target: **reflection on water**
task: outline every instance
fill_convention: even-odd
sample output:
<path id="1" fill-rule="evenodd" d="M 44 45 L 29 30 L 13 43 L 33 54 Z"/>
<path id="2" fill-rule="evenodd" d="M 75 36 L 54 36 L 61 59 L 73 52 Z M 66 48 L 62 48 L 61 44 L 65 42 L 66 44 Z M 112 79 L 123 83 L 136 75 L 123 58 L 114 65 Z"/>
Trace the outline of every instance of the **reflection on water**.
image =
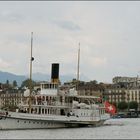
<path id="1" fill-rule="evenodd" d="M 76 128 L 55 129 L 48 129 L 30 130 L 12 130 L 6 131 L 0 130 L 0 139 L 121 139 L 139 139 L 140 137 L 140 118 L 130 118 L 128 119 L 119 119 L 109 120 L 116 124 L 119 123 L 123 123 L 123 125 L 109 125 L 97 127 Z"/>

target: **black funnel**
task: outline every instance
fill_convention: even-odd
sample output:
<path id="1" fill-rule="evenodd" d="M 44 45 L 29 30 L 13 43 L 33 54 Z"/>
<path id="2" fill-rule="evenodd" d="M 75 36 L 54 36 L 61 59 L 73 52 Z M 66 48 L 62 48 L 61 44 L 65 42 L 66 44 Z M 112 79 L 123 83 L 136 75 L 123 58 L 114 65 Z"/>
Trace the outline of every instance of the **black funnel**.
<path id="1" fill-rule="evenodd" d="M 51 76 L 51 81 L 54 83 L 58 83 L 59 81 L 59 63 L 52 63 L 52 67 Z"/>

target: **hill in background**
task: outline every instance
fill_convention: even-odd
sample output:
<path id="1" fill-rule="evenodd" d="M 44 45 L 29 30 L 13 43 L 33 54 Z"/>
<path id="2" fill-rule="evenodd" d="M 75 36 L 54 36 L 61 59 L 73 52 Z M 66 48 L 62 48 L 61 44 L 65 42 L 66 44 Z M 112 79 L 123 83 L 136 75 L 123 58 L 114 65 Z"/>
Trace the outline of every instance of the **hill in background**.
<path id="1" fill-rule="evenodd" d="M 20 75 L 12 74 L 14 73 L 4 72 L 0 71 L 0 82 L 2 83 L 6 83 L 6 82 L 8 79 L 11 84 L 14 80 L 16 80 L 19 86 L 20 86 L 22 82 L 28 78 L 28 76 Z M 51 76 L 48 74 L 38 73 L 34 73 L 32 77 L 33 80 L 36 81 L 49 81 L 51 80 Z M 60 81 L 63 83 L 69 81 L 70 81 L 74 78 L 76 77 L 73 75 L 60 75 Z M 86 81 L 89 79 L 83 75 L 81 75 L 81 80 Z"/>

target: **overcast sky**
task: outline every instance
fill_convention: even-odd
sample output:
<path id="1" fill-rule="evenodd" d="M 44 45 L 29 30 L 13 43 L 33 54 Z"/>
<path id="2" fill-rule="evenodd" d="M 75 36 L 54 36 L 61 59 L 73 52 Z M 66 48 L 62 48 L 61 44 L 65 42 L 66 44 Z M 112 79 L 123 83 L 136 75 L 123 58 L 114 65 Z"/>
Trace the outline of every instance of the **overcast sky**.
<path id="1" fill-rule="evenodd" d="M 57 1 L 34 1 L 30 2 L 24 1 L 19 2 L 9 1 L 5 2 L 1 0 L 0 5 L 0 70 L 17 74 L 23 74 L 21 75 L 29 74 L 30 41 L 31 33 L 32 31 L 34 33 L 33 42 L 33 55 L 36 59 L 33 63 L 33 71 L 34 73 L 38 72 L 50 74 L 51 68 L 51 63 L 60 63 L 60 75 L 71 74 L 75 75 L 77 71 L 77 59 L 78 45 L 80 41 L 81 46 L 80 75 L 85 75 L 90 80 L 96 80 L 100 82 L 111 82 L 114 76 L 135 76 L 140 75 L 140 4 L 139 0 L 134 2 L 130 1 L 123 2 L 93 1 L 88 2 L 84 1 L 66 1 L 68 2 L 61 1 L 55 2 Z"/>

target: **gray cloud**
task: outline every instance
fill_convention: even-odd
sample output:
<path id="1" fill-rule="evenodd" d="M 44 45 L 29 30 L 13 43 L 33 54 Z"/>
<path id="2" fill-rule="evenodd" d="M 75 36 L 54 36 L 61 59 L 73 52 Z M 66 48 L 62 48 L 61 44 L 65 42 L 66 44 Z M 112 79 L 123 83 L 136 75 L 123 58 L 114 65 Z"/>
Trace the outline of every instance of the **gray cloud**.
<path id="1" fill-rule="evenodd" d="M 0 21 L 3 22 L 13 22 L 17 23 L 22 22 L 25 18 L 25 16 L 21 14 L 14 12 L 13 12 L 9 10 L 6 11 L 6 10 L 2 11 L 0 13 Z"/>
<path id="2" fill-rule="evenodd" d="M 80 26 L 79 25 L 74 23 L 75 22 L 69 21 L 53 21 L 53 23 L 54 23 L 58 26 L 64 29 L 70 30 L 73 31 L 81 31 L 82 30 Z"/>

